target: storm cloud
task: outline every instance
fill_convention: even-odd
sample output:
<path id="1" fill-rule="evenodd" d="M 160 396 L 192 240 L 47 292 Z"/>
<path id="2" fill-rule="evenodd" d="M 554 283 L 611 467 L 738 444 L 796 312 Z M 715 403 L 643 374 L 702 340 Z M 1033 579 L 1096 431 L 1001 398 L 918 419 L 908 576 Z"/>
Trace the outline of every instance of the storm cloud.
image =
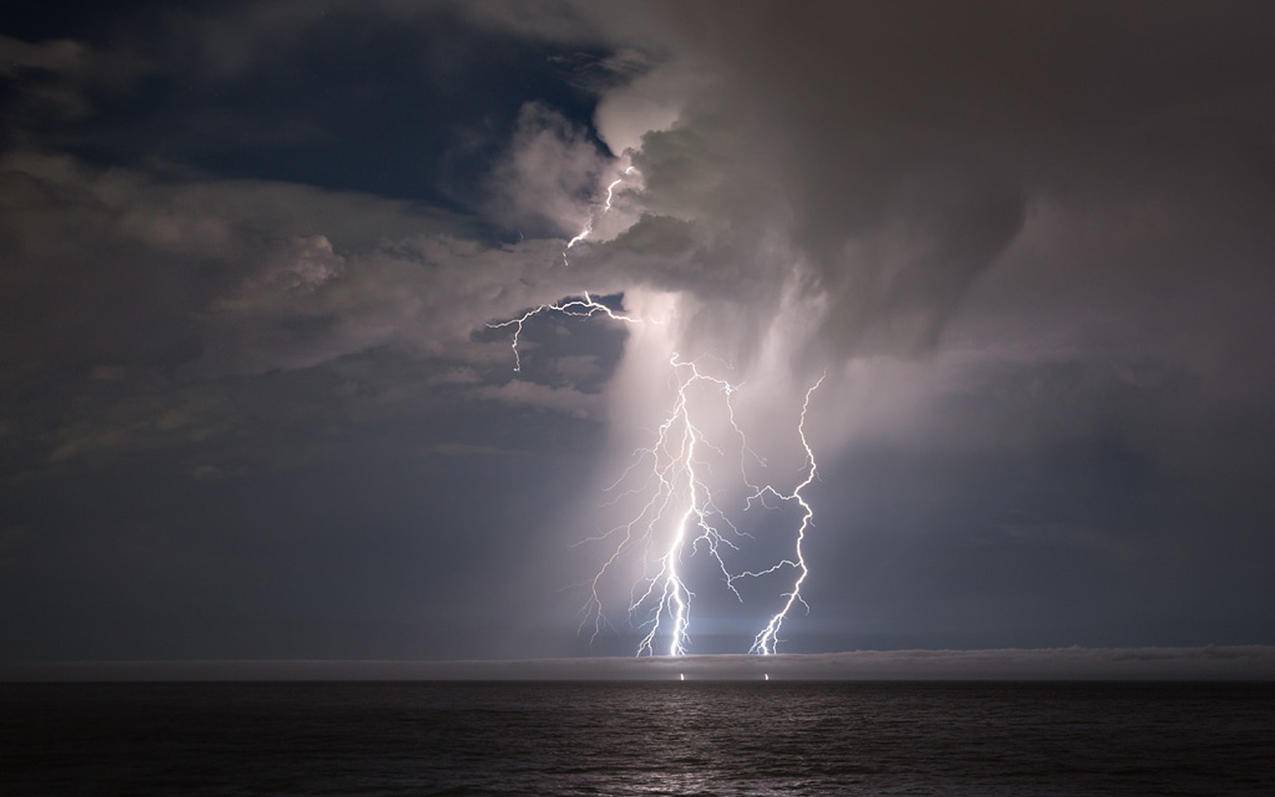
<path id="1" fill-rule="evenodd" d="M 0 637 L 4 658 L 532 656 L 629 651 L 631 628 L 588 648 L 572 620 L 591 553 L 567 547 L 605 521 L 596 491 L 657 419 L 668 351 L 716 359 L 744 389 L 740 409 L 779 473 L 798 461 L 790 423 L 806 384 L 828 373 L 809 421 L 821 458 L 809 617 L 795 620 L 791 649 L 1249 644 L 1273 641 L 1266 567 L 1274 556 L 1271 264 L 1275 249 L 1275 21 L 1265 3 L 805 3 L 694 3 L 335 3 L 224 7 L 191 14 L 152 5 L 53 24 L 37 12 L 16 13 L 0 40 L 4 117 L 0 163 L 0 355 L 2 362 L 0 557 L 6 601 L 32 607 Z M 524 371 L 514 375 L 508 334 L 486 325 L 584 290 L 649 322 L 637 328 L 602 320 L 536 319 L 523 338 Z M 735 651 L 748 629 L 710 610 L 703 634 L 706 650 Z M 592 227 L 563 264 L 566 239 Z M 612 210 L 599 205 L 616 179 Z"/>

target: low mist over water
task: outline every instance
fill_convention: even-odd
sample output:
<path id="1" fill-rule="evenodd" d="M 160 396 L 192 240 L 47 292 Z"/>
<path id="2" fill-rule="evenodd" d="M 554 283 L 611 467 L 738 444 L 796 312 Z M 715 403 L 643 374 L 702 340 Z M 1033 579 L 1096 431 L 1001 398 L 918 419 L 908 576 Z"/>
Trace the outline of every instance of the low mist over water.
<path id="1" fill-rule="evenodd" d="M 758 680 L 968 680 L 1275 680 L 1275 646 L 1209 646 L 1193 648 L 1025 649 L 861 651 L 828 654 L 726 655 L 639 658 L 625 657 L 521 660 L 397 661 L 286 660 L 272 661 L 134 661 L 35 663 L 0 667 L 0 679 L 46 681 L 390 680 Z"/>

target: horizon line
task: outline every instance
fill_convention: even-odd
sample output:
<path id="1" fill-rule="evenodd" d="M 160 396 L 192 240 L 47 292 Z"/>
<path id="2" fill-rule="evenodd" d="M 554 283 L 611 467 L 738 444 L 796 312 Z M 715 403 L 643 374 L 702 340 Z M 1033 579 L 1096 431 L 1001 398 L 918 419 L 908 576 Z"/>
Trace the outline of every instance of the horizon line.
<path id="1" fill-rule="evenodd" d="M 1007 648 L 860 650 L 819 653 L 786 653 L 767 655 L 728 653 L 646 657 L 612 656 L 505 659 L 345 659 L 327 658 L 49 659 L 0 662 L 0 682 L 73 681 L 377 681 L 408 680 L 450 681 L 645 680 L 717 680 L 791 680 L 855 681 L 1072 680 L 1275 680 L 1275 645 L 1212 645 L 1168 646 Z"/>

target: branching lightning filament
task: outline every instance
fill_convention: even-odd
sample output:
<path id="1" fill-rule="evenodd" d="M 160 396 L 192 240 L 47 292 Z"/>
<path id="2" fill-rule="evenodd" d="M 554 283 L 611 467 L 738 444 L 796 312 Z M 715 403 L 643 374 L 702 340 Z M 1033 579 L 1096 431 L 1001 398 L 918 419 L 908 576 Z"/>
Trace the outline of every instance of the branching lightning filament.
<path id="1" fill-rule="evenodd" d="M 649 496 L 636 517 L 591 540 L 619 540 L 589 584 L 590 594 L 582 611 L 581 630 L 591 624 L 593 641 L 607 621 L 599 586 L 608 572 L 629 550 L 641 545 L 644 565 L 651 562 L 631 592 L 627 613 L 631 623 L 645 632 L 638 646 L 637 655 L 653 655 L 657 637 L 668 622 L 667 654 L 675 656 L 687 653 L 691 603 L 695 593 L 689 589 L 679 568 L 687 556 L 703 548 L 715 562 L 728 589 L 740 598 L 722 554 L 724 548 L 737 550 L 736 540 L 744 536 L 715 503 L 711 489 L 699 472 L 705 465 L 698 457 L 702 448 L 717 450 L 694 420 L 689 391 L 701 384 L 720 394 L 729 406 L 736 388 L 726 381 L 703 373 L 694 362 L 684 361 L 675 352 L 669 360 L 676 382 L 676 398 L 670 411 L 657 430 L 652 446 L 634 451 L 634 462 L 609 490 L 614 490 L 641 469 L 644 474 L 643 486 L 629 491 Z M 659 544 L 660 532 L 667 527 L 667 543 Z"/>
<path id="2" fill-rule="evenodd" d="M 788 494 L 781 494 L 769 485 L 759 488 L 748 500 L 749 505 L 754 500 L 760 501 L 768 493 L 781 500 L 795 502 L 801 507 L 802 515 L 795 542 L 795 560 L 784 560 L 773 569 L 786 565 L 794 567 L 797 572 L 792 589 L 782 597 L 785 601 L 780 611 L 773 615 L 765 627 L 757 634 L 749 652 L 765 655 L 775 654 L 779 640 L 779 632 L 789 612 L 798 601 L 809 611 L 809 606 L 799 592 L 810 572 L 802 549 L 806 533 L 812 524 L 813 510 L 802 495 L 802 491 L 813 482 L 817 474 L 817 464 L 805 432 L 805 425 L 811 397 L 826 377 L 825 373 L 807 390 L 803 402 L 798 428 L 798 434 L 806 456 L 806 477 Z"/>
<path id="3" fill-rule="evenodd" d="M 596 302 L 591 296 L 586 290 L 579 298 L 567 298 L 554 303 L 544 304 L 525 312 L 519 317 L 499 322 L 489 322 L 486 327 L 494 329 L 512 327 L 513 331 L 511 346 L 514 356 L 514 372 L 521 372 L 521 357 L 519 349 L 520 337 L 526 323 L 532 318 L 544 312 L 555 312 L 566 316 L 587 318 L 600 313 L 613 320 L 629 323 L 637 323 L 638 319 L 614 311 L 606 305 Z"/>

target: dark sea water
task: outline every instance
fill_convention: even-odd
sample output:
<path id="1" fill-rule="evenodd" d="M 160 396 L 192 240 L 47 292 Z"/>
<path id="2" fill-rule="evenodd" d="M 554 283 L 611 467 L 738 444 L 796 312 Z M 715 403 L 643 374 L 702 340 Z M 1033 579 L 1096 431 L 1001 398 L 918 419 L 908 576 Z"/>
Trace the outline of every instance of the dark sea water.
<path id="1" fill-rule="evenodd" d="M 1275 684 L 1052 684 L 772 683 L 348 683 L 0 685 L 0 794 L 296 794 L 655 795 L 659 794 L 748 795 L 1044 795 L 1275 794 Z"/>

